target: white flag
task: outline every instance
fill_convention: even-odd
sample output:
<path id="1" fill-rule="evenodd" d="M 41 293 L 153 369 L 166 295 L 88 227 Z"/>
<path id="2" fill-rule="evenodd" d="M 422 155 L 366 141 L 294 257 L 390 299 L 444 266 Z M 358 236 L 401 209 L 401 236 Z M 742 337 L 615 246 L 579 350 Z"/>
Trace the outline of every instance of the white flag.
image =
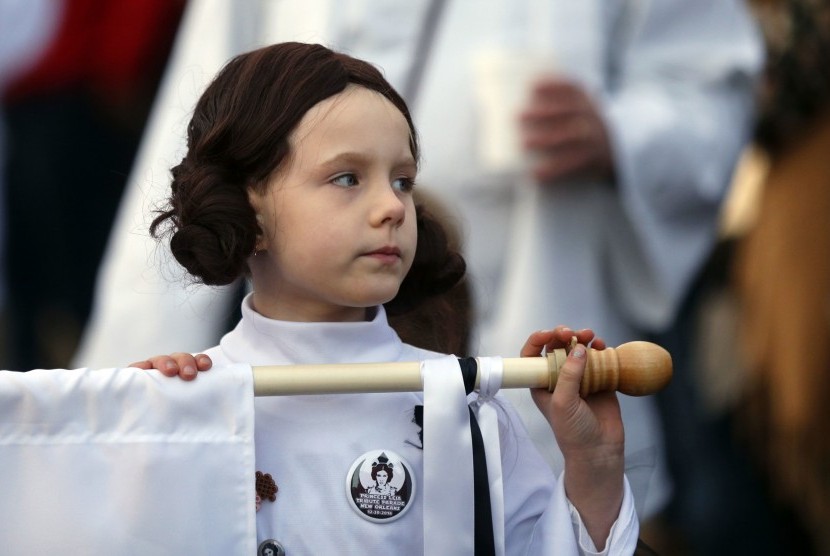
<path id="1" fill-rule="evenodd" d="M 36 370 L 25 373 L 0 371 L 0 553 L 11 556 L 38 554 L 111 555 L 250 555 L 256 552 L 253 391 L 251 366 L 237 365 L 211 369 L 191 382 L 164 377 L 158 372 L 133 369 L 79 370 Z"/>

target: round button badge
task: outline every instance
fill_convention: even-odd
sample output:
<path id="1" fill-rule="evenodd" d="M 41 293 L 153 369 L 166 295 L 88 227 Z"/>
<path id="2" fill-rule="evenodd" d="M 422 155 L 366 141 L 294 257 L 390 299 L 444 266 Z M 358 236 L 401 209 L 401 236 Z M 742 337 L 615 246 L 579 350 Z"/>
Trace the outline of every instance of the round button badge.
<path id="1" fill-rule="evenodd" d="M 257 556 L 285 556 L 286 553 L 282 545 L 277 541 L 273 539 L 267 539 L 260 544 L 257 551 Z"/>
<path id="2" fill-rule="evenodd" d="M 396 453 L 388 450 L 373 450 L 362 455 L 355 460 L 346 477 L 346 494 L 352 508 L 364 519 L 377 523 L 386 523 L 401 518 L 410 507 L 415 494 L 416 486 L 410 465 Z"/>

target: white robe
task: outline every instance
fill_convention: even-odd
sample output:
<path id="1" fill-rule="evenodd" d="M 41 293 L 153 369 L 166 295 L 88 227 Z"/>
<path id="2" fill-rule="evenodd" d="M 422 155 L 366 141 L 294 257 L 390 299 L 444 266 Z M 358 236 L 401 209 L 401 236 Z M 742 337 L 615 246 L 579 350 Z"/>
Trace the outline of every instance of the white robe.
<path id="1" fill-rule="evenodd" d="M 264 501 L 257 515 L 257 542 L 276 538 L 289 554 L 423 554 L 423 453 L 413 419 L 414 405 L 424 403 L 421 393 L 391 393 L 262 397 L 255 399 L 255 422 L 256 470 L 271 474 L 279 488 L 275 502 Z M 381 307 L 372 321 L 353 323 L 304 323 L 277 321 L 265 318 L 250 308 L 250 297 L 242 304 L 243 317 L 237 328 L 224 336 L 220 345 L 207 351 L 219 372 L 225 364 L 245 362 L 255 365 L 403 361 L 417 361 L 434 358 L 440 355 L 404 344 L 388 325 Z M 594 547 L 566 499 L 561 476 L 558 481 L 533 446 L 512 409 L 506 402 L 500 416 L 502 432 L 502 465 L 504 473 L 505 554 L 593 554 Z M 403 457 L 412 466 L 416 492 L 412 507 L 399 519 L 386 523 L 375 523 L 363 518 L 350 506 L 344 487 L 349 469 L 359 456 L 373 450 L 389 450 Z M 603 554 L 630 554 L 637 543 L 638 525 L 630 491 L 627 486 L 622 507 Z M 580 534 L 583 549 L 577 548 Z"/>
<path id="2" fill-rule="evenodd" d="M 560 324 L 593 328 L 612 345 L 639 338 L 643 330 L 660 330 L 670 323 L 689 284 L 714 241 L 719 206 L 751 121 L 752 77 L 761 66 L 761 42 L 741 0 L 633 0 L 627 1 L 449 0 L 438 28 L 413 113 L 424 153 L 418 184 L 436 193 L 459 214 L 479 319 L 475 353 L 513 357 L 530 331 Z M 427 2 L 391 0 L 284 0 L 280 2 L 196 0 L 190 2 L 151 122 L 128 187 L 100 275 L 92 318 L 75 364 L 102 367 L 116 365 L 157 353 L 196 349 L 215 342 L 234 303 L 224 288 L 184 287 L 175 261 L 145 233 L 152 211 L 169 192 L 169 168 L 182 158 L 187 117 L 203 87 L 231 55 L 268 43 L 290 40 L 319 41 L 379 65 L 397 88 L 404 83 Z M 540 190 L 519 177 L 487 169 L 477 146 L 481 125 L 473 67 L 482 52 L 496 48 L 510 51 L 535 49 L 555 52 L 555 70 L 577 79 L 591 91 L 610 127 L 618 178 L 615 184 L 581 183 Z M 622 398 L 628 467 L 641 516 L 652 515 L 664 505 L 670 491 L 663 464 L 659 424 L 652 399 Z M 551 448 L 550 435 L 525 395 L 516 404 L 554 469 L 561 469 L 561 456 Z"/>

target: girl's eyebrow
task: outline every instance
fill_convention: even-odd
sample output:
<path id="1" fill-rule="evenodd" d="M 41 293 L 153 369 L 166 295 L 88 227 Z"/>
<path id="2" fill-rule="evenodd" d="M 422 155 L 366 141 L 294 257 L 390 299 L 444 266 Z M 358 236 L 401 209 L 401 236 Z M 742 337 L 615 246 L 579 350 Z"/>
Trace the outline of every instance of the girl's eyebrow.
<path id="1" fill-rule="evenodd" d="M 326 168 L 342 164 L 367 164 L 371 161 L 371 157 L 359 152 L 346 151 L 337 154 L 323 161 L 318 165 Z M 416 169 L 417 165 L 411 154 L 396 161 L 394 165 L 397 168 L 409 169 L 408 168 Z"/>
<path id="2" fill-rule="evenodd" d="M 320 163 L 321 166 L 328 166 L 346 163 L 359 164 L 364 164 L 368 161 L 369 157 L 361 153 L 346 151 L 337 154 L 325 160 Z"/>

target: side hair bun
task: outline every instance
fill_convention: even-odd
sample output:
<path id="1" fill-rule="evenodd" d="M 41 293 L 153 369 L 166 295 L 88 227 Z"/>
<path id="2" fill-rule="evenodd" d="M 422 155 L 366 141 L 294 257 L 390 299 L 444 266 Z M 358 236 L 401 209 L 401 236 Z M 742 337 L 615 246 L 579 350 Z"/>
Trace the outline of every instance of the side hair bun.
<path id="1" fill-rule="evenodd" d="M 184 159 L 173 171 L 172 192 L 167 210 L 160 211 L 150 227 L 151 234 L 156 237 L 160 236 L 159 229 L 168 221 L 164 233 L 170 233 L 170 249 L 177 261 L 197 280 L 208 285 L 225 285 L 231 283 L 247 272 L 247 258 L 253 253 L 259 228 L 256 222 L 255 213 L 248 200 L 245 187 L 235 183 L 231 176 L 223 176 L 218 169 L 209 165 L 191 165 Z"/>

